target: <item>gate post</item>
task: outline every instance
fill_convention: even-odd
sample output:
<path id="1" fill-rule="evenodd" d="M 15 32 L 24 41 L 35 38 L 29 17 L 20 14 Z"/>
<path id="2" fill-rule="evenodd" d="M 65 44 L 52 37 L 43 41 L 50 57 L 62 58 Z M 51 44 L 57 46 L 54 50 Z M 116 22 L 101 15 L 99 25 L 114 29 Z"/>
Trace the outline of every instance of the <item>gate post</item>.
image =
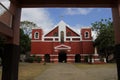
<path id="1" fill-rule="evenodd" d="M 120 2 L 118 2 L 118 5 L 115 5 L 117 6 L 112 8 L 113 20 L 114 31 L 115 39 L 115 57 L 117 65 L 117 68 L 118 80 L 120 80 Z"/>
<path id="2" fill-rule="evenodd" d="M 2 80 L 18 80 L 18 71 L 19 57 L 19 29 L 20 23 L 21 9 L 22 8 L 18 7 L 17 3 L 14 2 L 13 4 L 11 1 L 10 5 L 10 9 L 9 9 L 13 15 L 12 24 L 12 28 L 11 28 L 13 31 L 13 37 L 10 37 L 7 42 L 4 49 L 3 60 L 1 61 L 3 61 L 2 76 Z"/>

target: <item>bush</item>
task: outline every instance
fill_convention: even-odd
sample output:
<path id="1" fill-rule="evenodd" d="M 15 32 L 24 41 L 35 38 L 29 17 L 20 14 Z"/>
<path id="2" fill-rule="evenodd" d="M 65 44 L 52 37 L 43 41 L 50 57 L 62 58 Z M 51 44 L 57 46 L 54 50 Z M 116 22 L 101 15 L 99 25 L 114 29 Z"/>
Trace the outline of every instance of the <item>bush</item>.
<path id="1" fill-rule="evenodd" d="M 88 56 L 85 56 L 84 59 L 84 60 L 87 64 L 88 60 Z"/>
<path id="2" fill-rule="evenodd" d="M 34 57 L 29 57 L 24 61 L 31 63 L 33 63 L 35 59 Z"/>
<path id="3" fill-rule="evenodd" d="M 36 60 L 39 64 L 42 60 L 42 59 L 39 55 L 36 59 Z"/>

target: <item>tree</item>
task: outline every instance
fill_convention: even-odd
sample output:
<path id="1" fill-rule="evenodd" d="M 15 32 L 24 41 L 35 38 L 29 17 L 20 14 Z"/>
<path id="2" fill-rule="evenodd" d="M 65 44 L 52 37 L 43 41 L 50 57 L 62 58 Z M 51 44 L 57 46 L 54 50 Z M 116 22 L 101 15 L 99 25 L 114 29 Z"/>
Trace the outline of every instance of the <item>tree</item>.
<path id="1" fill-rule="evenodd" d="M 37 26 L 34 22 L 26 21 L 22 21 L 20 27 L 21 28 L 23 29 L 24 33 L 30 36 L 31 36 L 32 28 L 36 28 Z"/>
<path id="2" fill-rule="evenodd" d="M 30 45 L 31 42 L 31 38 L 30 40 L 31 36 L 32 28 L 38 27 L 37 26 L 34 22 L 26 21 L 22 21 L 20 25 L 20 52 L 24 54 L 29 51 L 30 51 L 31 43 Z"/>
<path id="3" fill-rule="evenodd" d="M 20 29 L 20 53 L 24 54 L 29 51 L 30 51 L 31 39 L 30 40 L 29 35 L 25 34 L 23 30 L 24 29 Z"/>
<path id="4" fill-rule="evenodd" d="M 96 32 L 97 33 L 97 37 L 94 42 L 95 42 L 95 47 L 96 45 L 98 49 L 98 53 L 101 55 L 102 55 L 106 57 L 108 57 L 109 54 L 113 53 L 114 49 L 114 41 L 115 43 L 114 38 L 113 24 L 110 18 L 108 19 L 101 19 L 101 21 L 97 21 L 93 23 L 92 24 L 92 30 Z"/>

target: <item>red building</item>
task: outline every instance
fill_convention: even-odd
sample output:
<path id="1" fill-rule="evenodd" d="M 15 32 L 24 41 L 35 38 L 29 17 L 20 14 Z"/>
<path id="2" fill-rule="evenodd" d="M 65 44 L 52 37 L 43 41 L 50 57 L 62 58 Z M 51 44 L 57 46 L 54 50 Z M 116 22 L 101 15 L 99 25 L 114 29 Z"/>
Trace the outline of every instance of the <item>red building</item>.
<path id="1" fill-rule="evenodd" d="M 31 55 L 40 56 L 42 59 L 42 61 L 51 62 L 87 62 L 88 57 L 90 57 L 90 55 L 94 54 L 94 50 L 92 37 L 91 34 L 91 28 L 82 28 L 80 31 L 80 33 L 78 33 L 71 29 L 70 26 L 63 21 L 60 21 L 53 29 L 46 34 L 43 34 L 43 33 L 42 29 L 33 29 L 32 32 L 31 49 Z"/>

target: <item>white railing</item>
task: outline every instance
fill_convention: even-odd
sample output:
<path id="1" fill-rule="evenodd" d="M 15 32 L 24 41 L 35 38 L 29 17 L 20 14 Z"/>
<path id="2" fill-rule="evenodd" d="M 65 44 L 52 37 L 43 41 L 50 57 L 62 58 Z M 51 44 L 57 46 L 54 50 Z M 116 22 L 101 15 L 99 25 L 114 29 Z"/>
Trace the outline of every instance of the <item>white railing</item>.
<path id="1" fill-rule="evenodd" d="M 11 12 L 1 3 L 0 4 L 0 22 L 4 23 L 6 25 L 11 28 L 12 26 L 12 18 L 13 16 Z"/>

